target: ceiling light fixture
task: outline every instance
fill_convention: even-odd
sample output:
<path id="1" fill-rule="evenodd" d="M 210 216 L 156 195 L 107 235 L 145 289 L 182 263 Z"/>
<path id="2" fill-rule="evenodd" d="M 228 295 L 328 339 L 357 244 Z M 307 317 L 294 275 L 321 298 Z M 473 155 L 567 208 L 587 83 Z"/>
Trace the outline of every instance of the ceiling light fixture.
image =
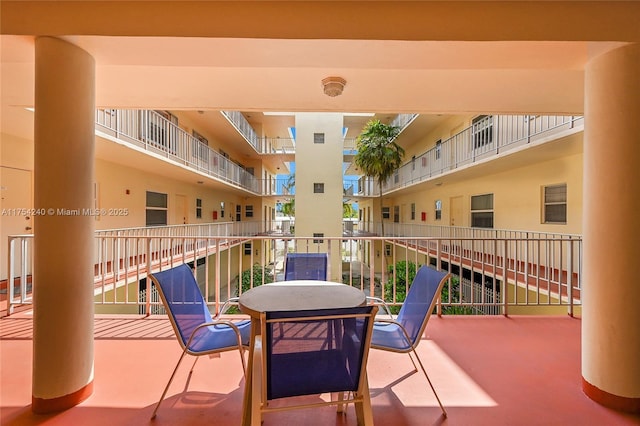
<path id="1" fill-rule="evenodd" d="M 346 84 L 346 80 L 340 77 L 332 76 L 333 77 L 328 77 L 322 80 L 323 89 L 325 94 L 331 97 L 335 97 L 341 95 Z"/>

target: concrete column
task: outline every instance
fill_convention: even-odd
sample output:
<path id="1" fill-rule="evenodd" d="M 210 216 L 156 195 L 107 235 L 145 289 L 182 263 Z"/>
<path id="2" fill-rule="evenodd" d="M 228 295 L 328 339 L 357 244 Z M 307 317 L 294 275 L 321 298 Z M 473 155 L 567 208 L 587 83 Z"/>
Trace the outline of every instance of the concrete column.
<path id="1" fill-rule="evenodd" d="M 582 362 L 583 390 L 589 397 L 606 406 L 625 411 L 640 412 L 640 370 L 637 366 L 640 359 L 640 284 L 637 279 L 640 254 L 640 143 L 640 44 L 631 44 L 610 51 L 592 59 L 586 68 L 585 83 L 584 180 L 583 215 L 584 251 L 583 275 Z"/>
<path id="2" fill-rule="evenodd" d="M 95 124 L 95 67 L 93 58 L 86 52 L 62 40 L 49 37 L 38 37 L 35 46 L 35 141 L 34 154 L 35 208 L 44 210 L 46 214 L 35 217 L 34 236 L 34 342 L 32 410 L 38 414 L 62 410 L 76 405 L 91 395 L 93 386 L 93 276 L 94 218 L 84 210 L 93 208 Z"/>

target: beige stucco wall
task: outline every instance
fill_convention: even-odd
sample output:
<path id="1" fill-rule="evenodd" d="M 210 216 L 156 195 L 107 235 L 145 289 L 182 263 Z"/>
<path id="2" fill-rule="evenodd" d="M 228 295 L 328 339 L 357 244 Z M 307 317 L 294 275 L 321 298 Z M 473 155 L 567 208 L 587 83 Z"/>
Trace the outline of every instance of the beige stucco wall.
<path id="1" fill-rule="evenodd" d="M 329 236 L 341 235 L 342 229 L 343 176 L 342 171 L 343 147 L 342 140 L 343 118 L 342 114 L 336 113 L 297 113 L 296 118 L 296 192 L 295 196 L 296 212 L 295 236 L 311 237 L 319 233 Z M 331 279 L 339 280 L 341 268 L 340 250 L 336 247 L 331 250 Z M 325 141 L 322 145 L 314 143 L 314 133 L 324 133 Z M 314 193 L 314 183 L 324 183 L 324 193 Z M 328 249 L 324 246 L 318 250 L 325 253 Z"/>
<path id="2" fill-rule="evenodd" d="M 492 174 L 470 174 L 468 178 L 457 182 L 446 182 L 440 186 L 425 184 L 424 188 L 407 195 L 385 198 L 384 205 L 391 207 L 392 213 L 395 205 L 401 205 L 401 215 L 400 222 L 427 225 L 449 226 L 451 214 L 451 197 L 462 197 L 462 223 L 456 223 L 456 226 L 470 226 L 470 196 L 494 193 L 494 228 L 539 231 L 557 233 L 580 234 L 582 229 L 582 154 L 580 153 Z M 543 186 L 567 183 L 567 224 L 542 224 L 543 195 L 542 190 Z M 435 220 L 435 200 L 442 200 L 442 220 Z M 416 203 L 416 218 L 412 221 L 410 217 L 412 203 Z M 426 221 L 421 221 L 421 212 L 427 212 Z"/>
<path id="3" fill-rule="evenodd" d="M 103 229 L 145 226 L 146 191 L 164 193 L 168 194 L 168 224 L 181 224 L 182 210 L 186 211 L 186 222 L 190 224 L 231 221 L 232 212 L 235 214 L 235 205 L 242 204 L 242 220 L 247 220 L 244 216 L 244 206 L 248 203 L 254 203 L 254 221 L 259 218 L 261 207 L 257 202 L 245 200 L 243 197 L 210 189 L 204 186 L 174 180 L 158 174 L 154 174 L 123 166 L 118 164 L 96 159 L 96 181 L 98 185 L 98 207 L 102 209 L 127 212 L 121 216 L 115 215 L 100 216 L 96 221 L 96 229 Z M 202 199 L 202 218 L 196 219 L 196 198 Z M 225 218 L 220 218 L 220 204 L 223 200 L 225 204 Z M 212 220 L 212 213 L 215 209 L 218 213 L 218 220 Z"/>

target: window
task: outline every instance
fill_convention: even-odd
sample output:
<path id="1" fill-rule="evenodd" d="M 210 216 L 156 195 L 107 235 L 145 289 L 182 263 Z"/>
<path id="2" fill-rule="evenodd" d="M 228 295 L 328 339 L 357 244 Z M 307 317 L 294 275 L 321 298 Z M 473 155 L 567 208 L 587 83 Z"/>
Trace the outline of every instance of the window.
<path id="1" fill-rule="evenodd" d="M 416 208 L 415 203 L 411 203 L 411 220 L 415 220 L 416 210 Z"/>
<path id="2" fill-rule="evenodd" d="M 225 202 L 220 202 L 220 217 L 223 218 L 225 217 Z"/>
<path id="3" fill-rule="evenodd" d="M 436 140 L 435 149 L 435 160 L 440 159 L 441 155 L 442 141 L 441 139 L 437 141 Z"/>
<path id="4" fill-rule="evenodd" d="M 160 226 L 167 225 L 167 194 L 146 191 L 146 226 Z"/>
<path id="5" fill-rule="evenodd" d="M 244 246 L 244 255 L 251 255 L 252 251 L 252 243 L 245 243 Z"/>
<path id="6" fill-rule="evenodd" d="M 253 217 L 253 205 L 246 205 L 245 208 L 245 217 L 249 218 L 252 217 Z"/>
<path id="7" fill-rule="evenodd" d="M 383 219 L 389 219 L 390 217 L 390 208 L 388 207 L 382 207 L 382 215 Z"/>
<path id="8" fill-rule="evenodd" d="M 193 156 L 202 160 L 207 161 L 209 160 L 209 141 L 203 136 L 199 133 L 192 129 L 191 134 L 193 138 L 191 142 L 191 151 L 193 152 Z"/>
<path id="9" fill-rule="evenodd" d="M 202 219 L 202 200 L 198 198 L 196 200 L 196 218 L 200 219 L 201 217 Z"/>
<path id="10" fill-rule="evenodd" d="M 239 205 L 236 205 L 236 221 L 241 221 L 241 205 L 237 204 Z"/>
<path id="11" fill-rule="evenodd" d="M 394 206 L 394 223 L 399 223 L 400 221 L 400 206 Z"/>
<path id="12" fill-rule="evenodd" d="M 566 224 L 567 216 L 567 188 L 566 184 L 560 184 L 558 185 L 545 186 L 543 189 L 544 204 L 543 215 L 543 223 L 549 223 Z"/>
<path id="13" fill-rule="evenodd" d="M 494 215 L 493 208 L 493 194 L 485 194 L 483 195 L 471 196 L 471 227 L 489 228 L 493 228 Z"/>
<path id="14" fill-rule="evenodd" d="M 325 142 L 325 134 L 323 133 L 314 133 L 313 137 L 314 143 L 315 144 L 324 144 Z"/>
<path id="15" fill-rule="evenodd" d="M 436 200 L 435 203 L 435 220 L 441 220 L 442 212 L 442 201 L 440 200 Z"/>
<path id="16" fill-rule="evenodd" d="M 391 252 L 392 248 L 390 244 L 385 244 L 385 256 L 391 256 L 392 253 Z"/>
<path id="17" fill-rule="evenodd" d="M 477 117 L 472 120 L 472 138 L 473 148 L 476 149 L 483 147 L 492 143 L 493 131 L 492 133 L 493 128 L 492 117 L 487 115 L 482 115 Z"/>
<path id="18" fill-rule="evenodd" d="M 313 238 L 314 236 L 313 243 L 323 243 L 323 239 L 319 239 L 323 237 L 324 237 L 324 233 L 313 233 Z"/>
<path id="19" fill-rule="evenodd" d="M 314 193 L 324 193 L 324 183 L 313 183 L 314 187 L 313 189 Z"/>

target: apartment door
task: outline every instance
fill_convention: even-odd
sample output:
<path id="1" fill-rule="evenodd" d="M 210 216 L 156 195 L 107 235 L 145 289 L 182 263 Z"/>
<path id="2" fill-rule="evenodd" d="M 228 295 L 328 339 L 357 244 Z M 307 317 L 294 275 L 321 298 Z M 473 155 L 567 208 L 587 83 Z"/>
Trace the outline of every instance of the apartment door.
<path id="1" fill-rule="evenodd" d="M 174 211 L 174 219 L 172 224 L 187 224 L 188 222 L 189 213 L 187 201 L 187 196 L 183 195 L 176 194 L 175 199 L 176 203 Z"/>
<path id="2" fill-rule="evenodd" d="M 463 217 L 462 196 L 450 197 L 450 226 L 464 226 Z"/>
<path id="3" fill-rule="evenodd" d="M 1 199 L 0 206 L 2 212 L 1 227 L 1 231 L 0 258 L 6 260 L 0 263 L 0 279 L 6 279 L 8 275 L 6 259 L 8 255 L 8 235 L 29 234 L 33 233 L 33 227 L 34 219 L 32 215 L 40 212 L 33 211 L 32 198 L 32 190 L 31 171 L 5 167 L 0 168 L 0 181 L 1 185 L 0 194 Z"/>

